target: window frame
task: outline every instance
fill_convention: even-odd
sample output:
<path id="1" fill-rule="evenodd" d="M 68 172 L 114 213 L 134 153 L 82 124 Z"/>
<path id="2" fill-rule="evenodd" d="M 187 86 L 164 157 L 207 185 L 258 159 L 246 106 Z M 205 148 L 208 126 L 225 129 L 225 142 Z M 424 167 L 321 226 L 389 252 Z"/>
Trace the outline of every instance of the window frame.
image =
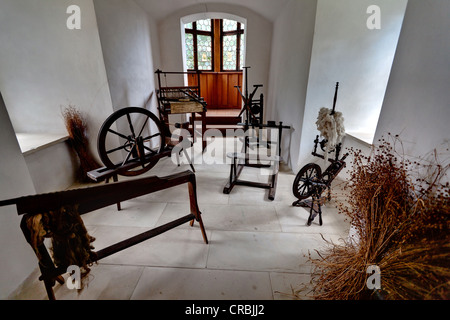
<path id="1" fill-rule="evenodd" d="M 188 71 L 197 71 L 198 69 L 198 42 L 197 37 L 198 35 L 209 36 L 211 37 L 211 69 L 209 70 L 200 70 L 202 71 L 209 72 L 213 72 L 214 70 L 214 63 L 215 59 L 214 54 L 215 56 L 214 43 L 215 39 L 214 34 L 214 22 L 213 24 L 214 19 L 198 19 L 201 20 L 210 20 L 211 22 L 211 31 L 197 30 L 197 21 L 193 21 L 192 24 L 192 29 L 184 27 L 185 34 L 189 33 L 193 35 L 194 61 L 194 69 L 188 69 Z"/>
<path id="2" fill-rule="evenodd" d="M 220 71 L 223 72 L 234 72 L 241 71 L 240 66 L 240 54 L 242 35 L 244 34 L 244 30 L 241 26 L 240 22 L 235 20 L 233 20 L 237 22 L 237 28 L 236 30 L 228 31 L 223 31 L 223 23 L 225 19 L 220 19 Z M 225 70 L 224 68 L 223 61 L 223 38 L 226 36 L 230 36 L 232 35 L 236 35 L 236 68 L 234 69 L 229 69 Z"/>

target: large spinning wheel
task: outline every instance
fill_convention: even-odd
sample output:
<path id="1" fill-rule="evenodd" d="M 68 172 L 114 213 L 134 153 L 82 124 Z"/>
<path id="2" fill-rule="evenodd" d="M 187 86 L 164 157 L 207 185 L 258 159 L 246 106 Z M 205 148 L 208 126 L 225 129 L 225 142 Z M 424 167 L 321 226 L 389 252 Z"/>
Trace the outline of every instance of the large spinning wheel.
<path id="1" fill-rule="evenodd" d="M 141 174 L 151 169 L 158 161 L 160 157 L 155 156 L 162 151 L 165 145 L 165 139 L 162 125 L 158 118 L 151 112 L 143 108 L 135 107 L 129 107 L 120 109 L 108 117 L 102 126 L 98 138 L 98 150 L 100 158 L 106 167 L 110 169 L 122 169 L 117 172 L 125 176 L 133 176 Z"/>

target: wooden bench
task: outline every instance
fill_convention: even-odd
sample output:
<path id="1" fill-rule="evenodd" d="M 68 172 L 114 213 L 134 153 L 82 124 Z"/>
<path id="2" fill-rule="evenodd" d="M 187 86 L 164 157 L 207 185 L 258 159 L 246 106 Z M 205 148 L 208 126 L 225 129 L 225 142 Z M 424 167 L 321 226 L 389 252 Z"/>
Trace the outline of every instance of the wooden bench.
<path id="1" fill-rule="evenodd" d="M 227 153 L 227 157 L 232 158 L 229 180 L 223 191 L 225 194 L 229 194 L 235 185 L 244 185 L 254 187 L 269 189 L 268 199 L 273 201 L 275 197 L 279 165 L 280 161 L 282 161 L 281 152 L 282 130 L 291 128 L 290 126 L 286 126 L 281 122 L 277 125 L 274 121 L 270 121 L 266 124 L 260 123 L 251 123 L 247 121 L 246 123 L 237 123 L 242 126 L 246 132 L 251 128 L 258 130 L 265 129 L 270 131 L 277 130 L 277 142 L 271 140 L 263 141 L 259 132 L 255 138 L 257 140 L 251 143 L 249 135 L 244 136 L 243 152 L 239 153 Z M 263 183 L 252 181 L 243 180 L 239 179 L 240 174 L 245 166 L 250 167 L 264 168 L 270 167 L 272 172 L 269 176 L 268 183 Z M 273 155 L 261 154 L 261 151 L 268 152 L 269 150 L 277 152 Z M 255 150 L 255 153 L 250 152 L 249 149 Z M 260 146 L 266 146 L 266 151 Z"/>
<path id="2" fill-rule="evenodd" d="M 198 207 L 197 199 L 195 174 L 189 171 L 179 173 L 160 178 L 156 176 L 107 184 L 91 187 L 51 193 L 33 195 L 0 201 L 0 206 L 16 205 L 18 215 L 23 215 L 20 226 L 25 237 L 31 246 L 31 231 L 27 223 L 30 216 L 71 207 L 77 206 L 77 213 L 81 215 L 116 203 L 179 185 L 187 183 L 190 201 L 190 213 L 170 222 L 104 248 L 95 253 L 96 259 L 90 262 L 96 262 L 106 257 L 165 232 L 189 221 L 192 227 L 195 219 L 199 223 L 204 242 L 208 244 L 208 241 L 201 217 L 201 213 Z M 55 266 L 46 247 L 43 243 L 38 246 L 36 252 L 41 273 L 39 280 L 43 279 L 49 300 L 55 300 L 53 289 L 56 281 L 61 284 L 65 281 L 60 275 L 67 272 L 67 266 L 63 265 Z"/>

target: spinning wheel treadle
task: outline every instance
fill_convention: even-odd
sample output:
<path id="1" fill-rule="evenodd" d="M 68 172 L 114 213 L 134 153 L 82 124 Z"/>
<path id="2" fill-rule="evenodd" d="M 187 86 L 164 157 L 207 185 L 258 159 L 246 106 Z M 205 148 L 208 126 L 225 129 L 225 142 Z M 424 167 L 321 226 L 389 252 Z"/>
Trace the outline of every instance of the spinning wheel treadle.
<path id="1" fill-rule="evenodd" d="M 127 107 L 117 111 L 107 118 L 100 130 L 98 138 L 98 150 L 101 160 L 108 169 L 113 169 L 124 168 L 117 173 L 126 176 L 135 176 L 143 173 L 151 169 L 158 161 L 160 157 L 154 157 L 163 151 L 165 143 L 164 131 L 161 123 L 157 117 L 151 112 L 143 108 L 135 107 Z"/>

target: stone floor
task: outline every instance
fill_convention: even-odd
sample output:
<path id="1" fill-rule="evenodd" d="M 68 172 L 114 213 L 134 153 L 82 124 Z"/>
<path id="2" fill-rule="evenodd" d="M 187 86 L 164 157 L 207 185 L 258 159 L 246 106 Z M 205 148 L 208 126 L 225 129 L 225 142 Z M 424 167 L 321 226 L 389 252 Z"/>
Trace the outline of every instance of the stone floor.
<path id="1" fill-rule="evenodd" d="M 224 299 L 251 300 L 292 299 L 310 299 L 311 264 L 308 260 L 309 253 L 314 257 L 326 244 L 322 237 L 335 241 L 348 236 L 349 224 L 336 208 L 336 200 L 329 201 L 323 208 L 323 226 L 318 225 L 318 218 L 309 226 L 305 225 L 309 214 L 306 209 L 292 206 L 292 202 L 296 200 L 292 192 L 292 184 L 296 174 L 282 166 L 279 174 L 275 200 L 270 202 L 267 197 L 267 190 L 237 185 L 230 194 L 224 194 L 223 189 L 229 176 L 229 160 L 224 155 L 237 143 L 228 139 L 217 139 L 211 142 L 204 154 L 200 152 L 198 142 L 194 146 L 194 161 L 198 191 L 198 202 L 210 244 L 204 244 L 198 224 L 190 227 L 188 223 L 102 260 L 92 267 L 87 284 L 81 293 L 58 284 L 54 288 L 56 299 L 202 299 L 219 300 Z M 89 233 L 96 238 L 94 245 L 96 250 L 189 213 L 189 201 L 187 185 L 182 185 L 130 200 L 122 203 L 122 210 L 118 212 L 115 205 L 92 212 L 82 216 Z M 37 269 L 12 295 L 10 299 L 47 299 L 43 283 L 37 280 L 39 273 Z M 168 158 L 164 158 L 145 175 L 163 176 L 190 169 L 186 163 L 178 167 Z M 267 177 L 259 168 L 245 168 L 240 178 L 264 182 Z M 333 189 L 339 198 L 339 182 L 336 178 Z M 297 292 L 297 296 L 292 295 L 293 290 Z"/>

